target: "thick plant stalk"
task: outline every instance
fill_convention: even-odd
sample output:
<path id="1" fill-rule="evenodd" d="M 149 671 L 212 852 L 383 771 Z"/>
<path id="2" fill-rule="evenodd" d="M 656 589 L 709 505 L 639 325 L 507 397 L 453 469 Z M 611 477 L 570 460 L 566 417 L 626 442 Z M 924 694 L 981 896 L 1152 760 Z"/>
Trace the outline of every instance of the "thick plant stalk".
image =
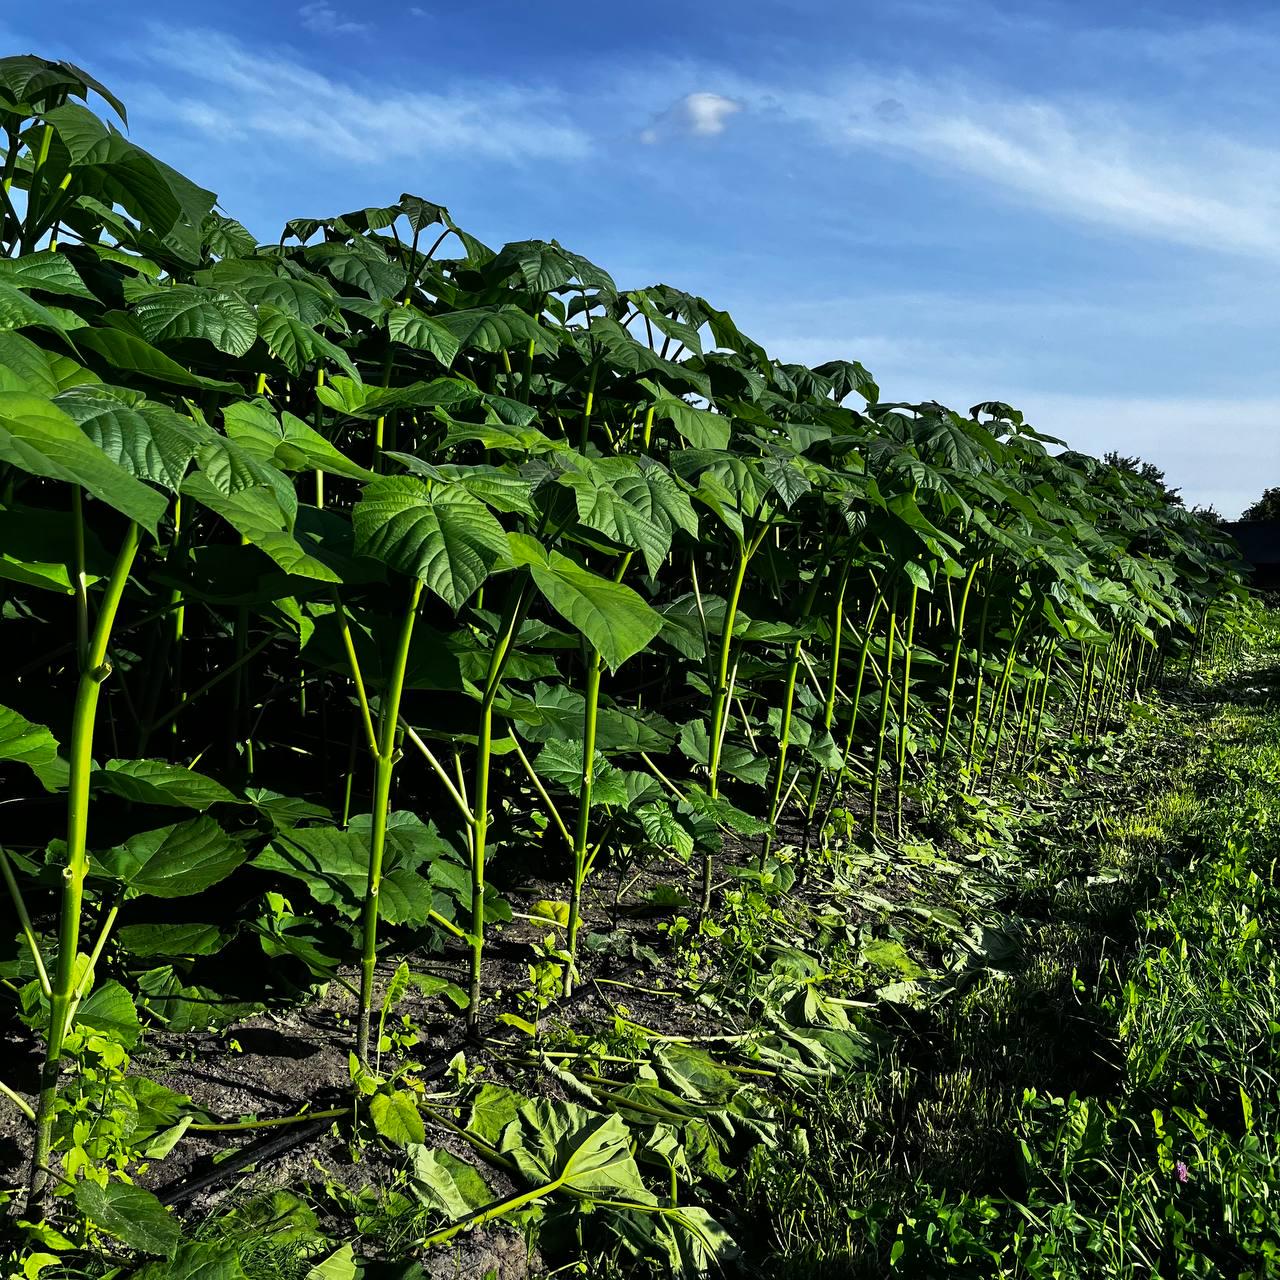
<path id="1" fill-rule="evenodd" d="M 581 777 L 578 815 L 573 844 L 573 878 L 566 934 L 566 947 L 570 960 L 565 969 L 563 990 L 566 997 L 572 995 L 578 933 L 580 928 L 582 890 L 590 865 L 588 846 L 590 811 L 593 790 L 595 745 L 598 719 L 598 703 L 603 661 L 594 647 L 588 646 L 586 684 L 584 694 L 583 764 Z"/>
<path id="2" fill-rule="evenodd" d="M 87 832 L 94 732 L 101 688 L 112 672 L 107 656 L 112 627 L 139 545 L 139 527 L 130 522 L 107 584 L 81 671 L 76 697 L 70 746 L 67 812 L 67 863 L 63 869 L 59 927 L 59 949 L 52 988 L 40 1093 L 36 1109 L 36 1132 L 31 1161 L 27 1215 L 32 1221 L 42 1218 L 46 1194 L 53 1122 L 62 1051 L 73 1001 L 83 899 L 83 885 L 88 869 Z"/>
<path id="3" fill-rule="evenodd" d="M 803 650 L 803 638 L 798 638 L 793 645 L 789 662 L 780 722 L 777 764 L 771 798 L 767 831 L 764 837 L 760 854 L 761 868 L 767 858 L 776 834 L 776 828 L 781 802 L 794 705 L 795 688 Z M 822 576 L 820 569 L 814 576 L 802 606 L 801 623 L 808 620 Z"/>
<path id="4" fill-rule="evenodd" d="M 489 792 L 491 768 L 493 708 L 516 633 L 522 623 L 529 595 L 527 580 L 516 597 L 506 624 L 493 652 L 482 698 L 477 744 L 475 796 L 471 826 L 471 913 L 468 1030 L 473 1033 L 477 1030 L 481 995 L 485 923 L 484 898 L 489 819 Z"/>
<path id="5" fill-rule="evenodd" d="M 595 745 L 597 733 L 599 695 L 604 660 L 594 646 L 588 644 L 586 648 L 587 676 L 584 694 L 583 760 L 579 798 L 579 808 L 573 843 L 573 879 L 566 933 L 566 947 L 569 957 L 565 972 L 563 991 L 566 997 L 572 995 L 577 951 L 577 940 L 581 922 L 581 903 L 583 887 L 595 857 L 589 847 L 590 810 L 593 792 Z M 623 558 L 614 576 L 614 582 L 621 582 L 634 553 L 628 552 Z"/>
<path id="6" fill-rule="evenodd" d="M 857 726 L 866 669 L 868 664 L 874 624 L 884 600 L 878 592 L 873 598 L 865 623 L 859 654 L 858 670 L 841 764 L 835 787 L 837 792 L 848 776 L 848 767 Z M 811 806 L 808 819 L 812 820 L 814 809 Z"/>
<path id="7" fill-rule="evenodd" d="M 918 595 L 918 585 L 912 582 L 907 628 L 904 644 L 901 708 L 898 728 L 895 827 L 895 837 L 901 840 L 903 828 L 903 795 L 907 756 L 906 745 L 910 692 L 910 678 Z"/>
<path id="8" fill-rule="evenodd" d="M 882 773 L 891 689 L 891 679 L 895 644 L 898 589 L 895 583 L 891 596 L 886 635 L 886 658 L 882 681 L 876 749 L 872 777 L 870 804 L 870 831 L 873 842 L 879 837 L 879 805 Z"/>
<path id="9" fill-rule="evenodd" d="M 1057 651 L 1056 642 L 1050 648 L 1044 671 L 1044 686 L 1041 693 L 1036 713 L 1029 754 L 1033 759 L 1038 755 L 1041 741 L 1044 715 L 1053 674 Z"/>
<path id="10" fill-rule="evenodd" d="M 852 561 L 845 561 L 834 596 L 831 624 L 832 634 L 827 689 L 824 697 L 823 714 L 823 729 L 829 733 L 834 719 L 834 711 L 838 690 L 839 664 L 844 617 L 843 603 Z M 808 799 L 808 811 L 811 817 L 817 807 L 823 774 L 821 769 L 815 771 Z"/>
<path id="11" fill-rule="evenodd" d="M 936 762 L 941 765 L 945 757 L 955 710 L 957 679 L 963 644 L 963 631 L 968 600 L 974 580 L 983 563 L 983 559 L 979 558 L 974 563 L 967 574 L 955 627 L 956 636 L 953 651 L 948 691 L 948 697 L 943 730 Z"/>
<path id="12" fill-rule="evenodd" d="M 708 792 L 713 799 L 718 796 L 718 773 L 725 728 L 727 723 L 729 662 L 733 630 L 748 563 L 765 535 L 767 525 L 750 541 L 740 545 L 737 566 L 726 607 L 720 638 L 717 674 L 713 694 L 709 730 L 709 755 Z M 712 860 L 709 852 L 703 853 L 699 919 L 704 917 L 710 912 L 712 881 Z"/>
<path id="13" fill-rule="evenodd" d="M 970 786 L 973 785 L 973 773 L 978 731 L 981 718 L 982 695 L 984 682 L 985 648 L 991 588 L 994 571 L 994 565 L 987 578 L 987 588 L 983 596 L 983 604 L 980 616 L 978 641 L 975 656 L 975 688 L 966 761 L 966 771 L 970 779 Z"/>
<path id="14" fill-rule="evenodd" d="M 318 468 L 314 471 L 315 505 L 319 508 L 323 508 L 325 504 L 324 479 L 324 472 Z M 317 394 L 314 411 L 314 428 L 318 434 L 322 434 L 323 420 L 323 405 Z M 315 385 L 317 393 L 325 384 L 325 373 L 322 367 L 316 370 Z"/>
<path id="15" fill-rule="evenodd" d="M 1023 610 L 1011 638 L 1000 680 L 994 696 L 978 767 L 979 775 L 985 767 L 988 749 L 994 733 L 994 749 L 992 753 L 993 779 L 1004 731 L 1009 693 L 1021 636 L 1026 622 L 1031 613 L 1031 606 Z"/>
<path id="16" fill-rule="evenodd" d="M 410 602 L 402 622 L 392 669 L 380 700 L 377 741 L 371 741 L 374 758 L 373 794 L 368 874 L 362 912 L 362 945 L 360 997 L 357 1031 L 357 1057 L 367 1067 L 377 943 L 379 900 L 392 781 L 399 754 L 396 743 L 399 714 L 414 626 L 423 585 L 421 580 L 414 580 Z M 368 717 L 362 681 L 361 702 Z"/>

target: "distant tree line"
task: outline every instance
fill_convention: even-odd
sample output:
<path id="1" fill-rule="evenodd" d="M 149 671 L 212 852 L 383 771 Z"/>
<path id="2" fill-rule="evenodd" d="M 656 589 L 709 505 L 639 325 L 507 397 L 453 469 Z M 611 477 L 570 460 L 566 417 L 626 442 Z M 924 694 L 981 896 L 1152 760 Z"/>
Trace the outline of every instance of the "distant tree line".
<path id="1" fill-rule="evenodd" d="M 1280 520 L 1280 486 L 1266 488 L 1261 497 L 1242 512 L 1241 519 L 1245 521 L 1257 521 Z"/>

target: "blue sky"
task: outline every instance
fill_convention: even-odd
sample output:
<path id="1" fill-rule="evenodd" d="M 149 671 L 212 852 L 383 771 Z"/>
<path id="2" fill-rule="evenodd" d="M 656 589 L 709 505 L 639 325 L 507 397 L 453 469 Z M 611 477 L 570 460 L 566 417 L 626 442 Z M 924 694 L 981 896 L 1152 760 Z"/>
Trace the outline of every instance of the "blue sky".
<path id="1" fill-rule="evenodd" d="M 447 204 L 462 224 L 488 242 L 551 236 L 606 266 L 623 285 L 672 282 L 729 309 L 744 329 L 784 359 L 859 358 L 875 373 L 888 399 L 1010 400 L 1037 426 L 1094 453 L 1113 447 L 1155 460 L 1188 497 L 1234 515 L 1280 475 L 1280 9 L 1273 4 L 1005 3 L 1001 0 L 711 0 L 617 5 L 606 0 L 424 0 L 371 7 L 351 0 L 227 0 L 216 6 L 149 0 L 62 0 L 57 23 L 0 16 L 5 50 L 78 60 L 127 100 L 133 138 L 220 194 L 224 208 L 267 239 L 291 216 L 334 213 L 413 192 Z"/>

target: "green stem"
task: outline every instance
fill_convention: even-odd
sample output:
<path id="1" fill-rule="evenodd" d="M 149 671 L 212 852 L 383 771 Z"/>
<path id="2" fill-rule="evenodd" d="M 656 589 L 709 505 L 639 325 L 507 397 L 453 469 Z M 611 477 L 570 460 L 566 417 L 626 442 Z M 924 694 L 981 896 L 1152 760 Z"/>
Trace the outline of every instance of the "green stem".
<path id="1" fill-rule="evenodd" d="M 46 999 L 50 998 L 52 990 L 37 937 L 34 932 L 21 890 L 15 878 L 9 857 L 4 850 L 0 847 L 0 873 L 3 877 L 20 924 L 20 928 L 30 951 L 37 973 L 41 989 Z"/>
<path id="2" fill-rule="evenodd" d="M 718 774 L 728 701 L 728 673 L 733 630 L 748 563 L 763 534 L 763 529 L 754 540 L 740 544 L 737 567 L 726 606 L 719 644 L 718 665 L 710 714 L 708 790 L 713 799 L 718 796 Z M 704 852 L 702 863 L 702 881 L 699 918 L 705 917 L 710 912 L 712 881 L 712 861 L 710 852 Z"/>
<path id="3" fill-rule="evenodd" d="M 907 752 L 907 731 L 910 693 L 910 679 L 918 594 L 918 585 L 912 582 L 907 628 L 904 647 L 901 710 L 898 727 L 895 832 L 896 839 L 901 840 L 903 832 L 903 793 L 905 777 Z"/>
<path id="4" fill-rule="evenodd" d="M 63 881 L 56 974 L 53 982 L 30 1177 L 27 1215 L 32 1221 L 43 1217 L 54 1114 L 64 1036 L 72 999 L 78 951 L 84 880 L 88 870 L 87 836 L 94 730 L 102 686 L 112 672 L 107 656 L 112 627 L 138 549 L 139 533 L 136 523 L 130 522 L 109 578 L 81 673 L 76 697 L 70 746 L 67 812 L 67 862 L 62 873 Z"/>
<path id="5" fill-rule="evenodd" d="M 485 878 L 489 821 L 489 795 L 491 768 L 493 705 L 499 691 L 504 670 L 512 649 L 515 635 L 521 625 L 529 595 L 529 582 L 527 577 L 515 598 L 491 657 L 482 700 L 477 745 L 475 799 L 471 829 L 471 948 L 467 1018 L 468 1031 L 474 1033 L 478 1025 L 481 992 L 485 925 Z"/>
<path id="6" fill-rule="evenodd" d="M 956 637 L 953 651 L 948 693 L 947 707 L 937 761 L 940 766 L 944 760 L 955 710 L 957 680 L 963 645 L 963 630 L 968 600 L 975 577 L 984 562 L 980 557 L 971 567 L 967 576 L 961 599 L 958 617 L 955 626 Z"/>
<path id="7" fill-rule="evenodd" d="M 392 780 L 398 755 L 396 744 L 400 702 L 403 692 L 414 625 L 423 585 L 421 579 L 415 579 L 409 604 L 404 615 L 391 671 L 379 706 L 379 734 L 374 763 L 373 803 L 367 883 L 362 915 L 361 989 L 357 1033 L 357 1057 L 367 1067 L 379 912 L 379 899 Z"/>
<path id="8" fill-rule="evenodd" d="M 882 681 L 878 731 L 871 789 L 870 833 L 873 841 L 879 837 L 879 804 L 882 772 L 891 688 L 891 680 L 895 643 L 898 588 L 895 583 L 892 592 L 887 626 L 886 659 Z"/>
<path id="9" fill-rule="evenodd" d="M 75 561 L 73 571 L 73 583 L 75 596 L 77 629 L 77 653 L 79 666 L 83 666 L 88 651 L 89 633 L 88 592 L 85 551 L 85 533 L 83 513 L 82 492 L 79 485 L 71 485 Z"/>
<path id="10" fill-rule="evenodd" d="M 348 1107 L 338 1108 L 315 1112 L 306 1112 L 290 1116 L 237 1122 L 193 1123 L 188 1126 L 187 1132 L 236 1132 L 292 1125 L 316 1120 L 338 1118 L 351 1114 L 353 1108 Z"/>
<path id="11" fill-rule="evenodd" d="M 30 1121 L 34 1123 L 36 1119 L 36 1113 L 28 1102 L 2 1081 L 0 1081 L 0 1095 L 7 1097 L 20 1112 Z"/>
<path id="12" fill-rule="evenodd" d="M 980 618 L 978 639 L 975 654 L 975 687 L 965 771 L 972 777 L 974 766 L 978 731 L 981 718 L 982 695 L 985 671 L 986 639 L 992 581 L 994 577 L 994 564 L 988 574 Z"/>
<path id="13" fill-rule="evenodd" d="M 590 423 L 594 405 L 594 399 L 599 369 L 599 359 L 592 361 L 589 373 L 588 386 L 580 429 L 580 450 L 585 451 L 588 441 Z"/>
<path id="14" fill-rule="evenodd" d="M 763 867 L 775 837 L 783 787 L 793 713 L 795 692 L 803 645 L 803 636 L 794 642 L 789 662 L 783 702 L 778 745 L 778 757 L 768 819 L 768 830 L 765 834 L 760 854 L 760 866 Z M 822 577 L 820 569 L 811 582 L 801 610 L 800 625 L 808 621 Z"/>
<path id="15" fill-rule="evenodd" d="M 594 760 L 598 713 L 598 702 L 603 662 L 597 650 L 587 645 L 587 678 L 584 695 L 583 761 L 577 822 L 573 844 L 573 878 L 568 920 L 566 946 L 570 958 L 565 970 L 563 989 L 565 997 L 571 996 L 573 992 L 577 940 L 581 921 L 581 901 L 583 885 L 587 874 L 589 824 L 594 775 Z"/>
<path id="16" fill-rule="evenodd" d="M 856 730 L 866 670 L 868 664 L 874 624 L 884 600 L 878 591 L 872 601 L 865 624 L 863 636 L 860 646 L 858 671 L 847 733 L 837 785 L 837 791 L 846 778 Z M 809 815 L 811 819 L 817 799 L 817 786 L 810 801 Z"/>
<path id="17" fill-rule="evenodd" d="M 40 138 L 39 148 L 34 158 L 32 173 L 28 188 L 26 215 L 19 246 L 19 256 L 31 251 L 38 233 L 39 219 L 39 197 L 43 184 L 43 172 L 49 154 L 53 132 L 53 125 L 46 123 L 43 127 Z"/>

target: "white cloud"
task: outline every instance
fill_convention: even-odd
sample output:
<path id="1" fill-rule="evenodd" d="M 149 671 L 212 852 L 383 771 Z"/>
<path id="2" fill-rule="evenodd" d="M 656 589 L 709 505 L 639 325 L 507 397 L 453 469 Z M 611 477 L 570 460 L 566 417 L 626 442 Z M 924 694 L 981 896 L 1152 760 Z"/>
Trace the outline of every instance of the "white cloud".
<path id="1" fill-rule="evenodd" d="M 322 35 L 361 34 L 369 30 L 368 24 L 348 20 L 341 15 L 331 6 L 322 2 L 315 2 L 302 5 L 297 11 L 302 25 L 306 30 Z"/>
<path id="2" fill-rule="evenodd" d="M 431 92 L 340 79 L 317 72 L 286 53 L 259 53 L 220 32 L 156 29 L 143 55 L 182 71 L 186 95 L 166 96 L 166 113 L 216 138 L 249 137 L 307 150 L 315 158 L 338 156 L 357 165 L 405 164 L 427 156 L 462 153 L 474 158 L 516 160 L 579 159 L 591 149 L 587 134 L 569 121 L 560 93 L 513 83 L 469 82 L 465 87 Z"/>
<path id="3" fill-rule="evenodd" d="M 654 144 L 669 136 L 690 135 L 701 137 L 713 137 L 723 133 L 730 117 L 742 110 L 742 104 L 735 100 L 709 91 L 697 91 L 687 94 L 655 117 L 650 125 L 641 132 L 640 139 L 647 144 Z"/>

